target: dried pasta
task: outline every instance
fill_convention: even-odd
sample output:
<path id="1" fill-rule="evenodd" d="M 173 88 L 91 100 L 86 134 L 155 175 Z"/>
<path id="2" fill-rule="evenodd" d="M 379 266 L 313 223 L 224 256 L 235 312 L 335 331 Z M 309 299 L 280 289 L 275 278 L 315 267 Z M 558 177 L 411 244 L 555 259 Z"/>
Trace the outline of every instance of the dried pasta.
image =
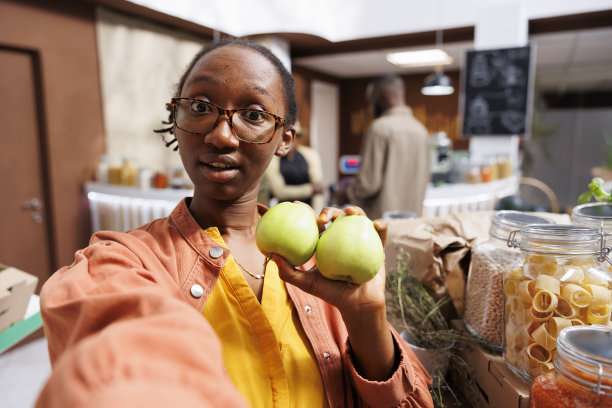
<path id="1" fill-rule="evenodd" d="M 554 315 L 560 317 L 570 319 L 577 316 L 578 312 L 577 308 L 572 305 L 568 300 L 562 297 L 559 297 L 557 307 L 555 310 Z"/>
<path id="2" fill-rule="evenodd" d="M 531 335 L 534 342 L 538 344 L 550 352 L 554 349 L 556 345 L 556 341 L 555 337 L 551 336 L 547 330 L 545 323 L 536 328 Z"/>
<path id="3" fill-rule="evenodd" d="M 606 325 L 609 320 L 610 322 L 610 316 L 611 308 L 609 304 L 598 306 L 592 306 L 587 309 L 586 318 L 587 322 L 591 324 L 597 324 Z"/>
<path id="4" fill-rule="evenodd" d="M 560 281 L 554 277 L 546 275 L 540 275 L 536 278 L 534 287 L 536 291 L 545 290 L 553 293 L 559 296 L 560 292 Z"/>
<path id="5" fill-rule="evenodd" d="M 611 301 L 611 294 L 610 290 L 605 287 L 593 284 L 588 284 L 584 286 L 588 292 L 592 295 L 591 305 L 594 306 L 609 305 Z"/>
<path id="6" fill-rule="evenodd" d="M 535 281 L 531 280 L 524 280 L 519 283 L 518 288 L 518 293 L 521 299 L 525 303 L 531 303 L 535 294 Z"/>
<path id="7" fill-rule="evenodd" d="M 552 317 L 548 323 L 548 333 L 556 339 L 560 331 L 564 328 L 572 326 L 571 320 L 566 318 L 560 317 Z"/>
<path id="8" fill-rule="evenodd" d="M 529 323 L 544 323 L 549 320 L 548 319 L 552 317 L 553 313 L 552 311 L 548 313 L 547 312 L 543 313 L 539 312 L 532 307 L 529 310 Z"/>
<path id="9" fill-rule="evenodd" d="M 612 280 L 608 281 L 604 272 L 593 260 L 568 257 L 554 259 L 550 257 L 527 253 L 520 277 L 515 274 L 506 274 L 504 282 L 505 305 L 504 309 L 506 318 L 504 358 L 514 367 L 533 376 L 553 370 L 552 362 L 556 349 L 556 338 L 564 328 L 579 325 L 599 324 L 612 327 Z"/>
<path id="10" fill-rule="evenodd" d="M 566 299 L 569 300 L 570 304 L 578 308 L 582 308 L 586 307 L 590 305 L 592 299 L 592 295 L 588 291 L 582 287 L 578 285 L 569 283 L 571 284 L 564 285 L 561 289 L 561 296 Z"/>
<path id="11" fill-rule="evenodd" d="M 517 295 L 518 287 L 516 280 L 509 280 L 505 283 L 504 288 L 504 293 L 506 297 L 514 296 Z"/>
<path id="12" fill-rule="evenodd" d="M 548 315 L 552 315 L 557 307 L 558 301 L 558 297 L 553 292 L 546 290 L 539 290 L 536 294 L 533 299 L 532 304 L 533 309 L 539 313 Z"/>

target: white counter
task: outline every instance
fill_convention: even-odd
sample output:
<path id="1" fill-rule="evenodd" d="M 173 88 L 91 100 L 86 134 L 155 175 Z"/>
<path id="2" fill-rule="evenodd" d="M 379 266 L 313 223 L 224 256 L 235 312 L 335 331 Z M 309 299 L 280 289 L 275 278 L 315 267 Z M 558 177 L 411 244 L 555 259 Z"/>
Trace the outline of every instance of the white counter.
<path id="1" fill-rule="evenodd" d="M 464 183 L 452 184 L 446 184 L 436 187 L 430 184 L 427 189 L 424 202 L 423 217 L 433 217 L 456 213 L 486 210 L 493 210 L 495 203 L 499 198 L 510 195 L 517 194 L 519 185 L 518 177 L 514 176 L 507 178 L 486 183 L 468 184 Z"/>
<path id="2" fill-rule="evenodd" d="M 123 231 L 140 226 L 154 219 L 168 216 L 178 203 L 185 197 L 193 196 L 193 190 L 167 188 L 163 189 L 145 189 L 94 182 L 90 182 L 85 184 L 85 189 L 89 202 L 91 214 L 92 228 L 93 232 L 104 230 Z"/>
<path id="3" fill-rule="evenodd" d="M 157 218 L 168 216 L 180 200 L 193 194 L 193 190 L 179 189 L 144 189 L 91 182 L 84 185 L 90 205 L 93 231 L 106 230 L 123 231 L 137 227 Z M 496 200 L 504 196 L 515 194 L 518 190 L 518 177 L 511 177 L 506 179 L 487 183 L 471 184 L 447 184 L 436 187 L 429 185 L 425 195 L 423 217 L 433 217 L 456 213 L 486 210 L 493 210 Z"/>

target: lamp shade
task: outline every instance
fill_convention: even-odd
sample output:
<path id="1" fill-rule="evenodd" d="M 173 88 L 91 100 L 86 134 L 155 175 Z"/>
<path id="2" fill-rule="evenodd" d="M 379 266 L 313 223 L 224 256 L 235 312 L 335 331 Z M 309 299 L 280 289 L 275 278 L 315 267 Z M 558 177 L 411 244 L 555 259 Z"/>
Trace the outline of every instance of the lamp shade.
<path id="1" fill-rule="evenodd" d="M 424 85 L 421 90 L 422 94 L 427 95 L 448 95 L 453 93 L 454 91 L 450 78 L 446 75 L 445 75 L 441 69 L 436 69 L 433 73 L 429 74 L 425 79 Z"/>

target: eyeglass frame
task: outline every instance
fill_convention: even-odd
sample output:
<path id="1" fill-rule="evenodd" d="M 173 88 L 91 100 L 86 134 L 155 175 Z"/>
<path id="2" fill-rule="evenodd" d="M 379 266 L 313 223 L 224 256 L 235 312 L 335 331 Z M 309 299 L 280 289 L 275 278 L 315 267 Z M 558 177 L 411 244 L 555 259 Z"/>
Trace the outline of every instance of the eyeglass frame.
<path id="1" fill-rule="evenodd" d="M 237 109 L 225 109 L 211 102 L 195 98 L 173 97 L 168 105 L 170 106 L 172 115 L 172 123 L 180 130 L 193 134 L 208 134 L 214 130 L 219 123 L 219 119 L 222 115 L 226 117 L 234 135 L 239 141 L 252 144 L 268 144 L 274 137 L 275 132 L 277 131 L 280 125 L 284 125 L 285 121 L 283 117 L 279 116 L 264 110 L 257 111 L 271 115 L 275 120 L 274 130 L 268 140 L 264 142 L 258 141 L 251 141 L 243 139 L 238 135 L 233 126 L 232 118 L 235 113 L 241 111 L 251 111 L 256 109 L 247 109 L 243 108 Z M 176 112 L 180 100 L 186 100 L 202 102 L 210 105 L 216 108 L 218 112 L 218 116 L 216 122 L 208 133 L 188 131 L 182 128 L 178 125 L 176 118 L 177 117 Z"/>

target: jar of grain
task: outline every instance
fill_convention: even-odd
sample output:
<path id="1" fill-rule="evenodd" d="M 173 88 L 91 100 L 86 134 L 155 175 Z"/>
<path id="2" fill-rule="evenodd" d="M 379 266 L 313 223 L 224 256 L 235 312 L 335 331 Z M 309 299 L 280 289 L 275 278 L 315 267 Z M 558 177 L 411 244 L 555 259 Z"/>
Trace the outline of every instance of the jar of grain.
<path id="1" fill-rule="evenodd" d="M 572 225 L 527 225 L 520 229 L 521 238 L 519 242 L 512 233 L 508 241 L 509 246 L 520 247 L 522 255 L 522 267 L 513 268 L 504 274 L 504 359 L 511 370 L 529 384 L 535 376 L 553 371 L 553 362 L 557 349 L 557 338 L 562 329 L 567 327 L 598 324 L 612 327 L 610 319 L 612 303 L 612 274 L 603 263 L 609 250 L 602 245 L 602 236 L 597 228 Z"/>
<path id="2" fill-rule="evenodd" d="M 550 224 L 554 222 L 544 217 L 532 215 L 517 211 L 498 211 L 493 214 L 489 231 L 489 239 L 476 245 L 472 252 L 472 256 L 468 276 L 465 295 L 464 322 L 470 333 L 484 341 L 491 349 L 501 352 L 503 340 L 503 292 L 502 288 L 504 272 L 518 266 L 522 260 L 520 249 L 507 247 L 507 240 L 512 231 L 518 230 L 523 226 L 529 224 Z"/>
<path id="3" fill-rule="evenodd" d="M 557 339 L 556 353 L 553 364 L 554 368 L 551 373 L 543 374 L 535 378 L 531 385 L 530 400 L 530 408 L 583 408 L 612 407 L 612 331 L 609 327 L 597 326 L 579 326 L 565 328 L 560 333 Z"/>

